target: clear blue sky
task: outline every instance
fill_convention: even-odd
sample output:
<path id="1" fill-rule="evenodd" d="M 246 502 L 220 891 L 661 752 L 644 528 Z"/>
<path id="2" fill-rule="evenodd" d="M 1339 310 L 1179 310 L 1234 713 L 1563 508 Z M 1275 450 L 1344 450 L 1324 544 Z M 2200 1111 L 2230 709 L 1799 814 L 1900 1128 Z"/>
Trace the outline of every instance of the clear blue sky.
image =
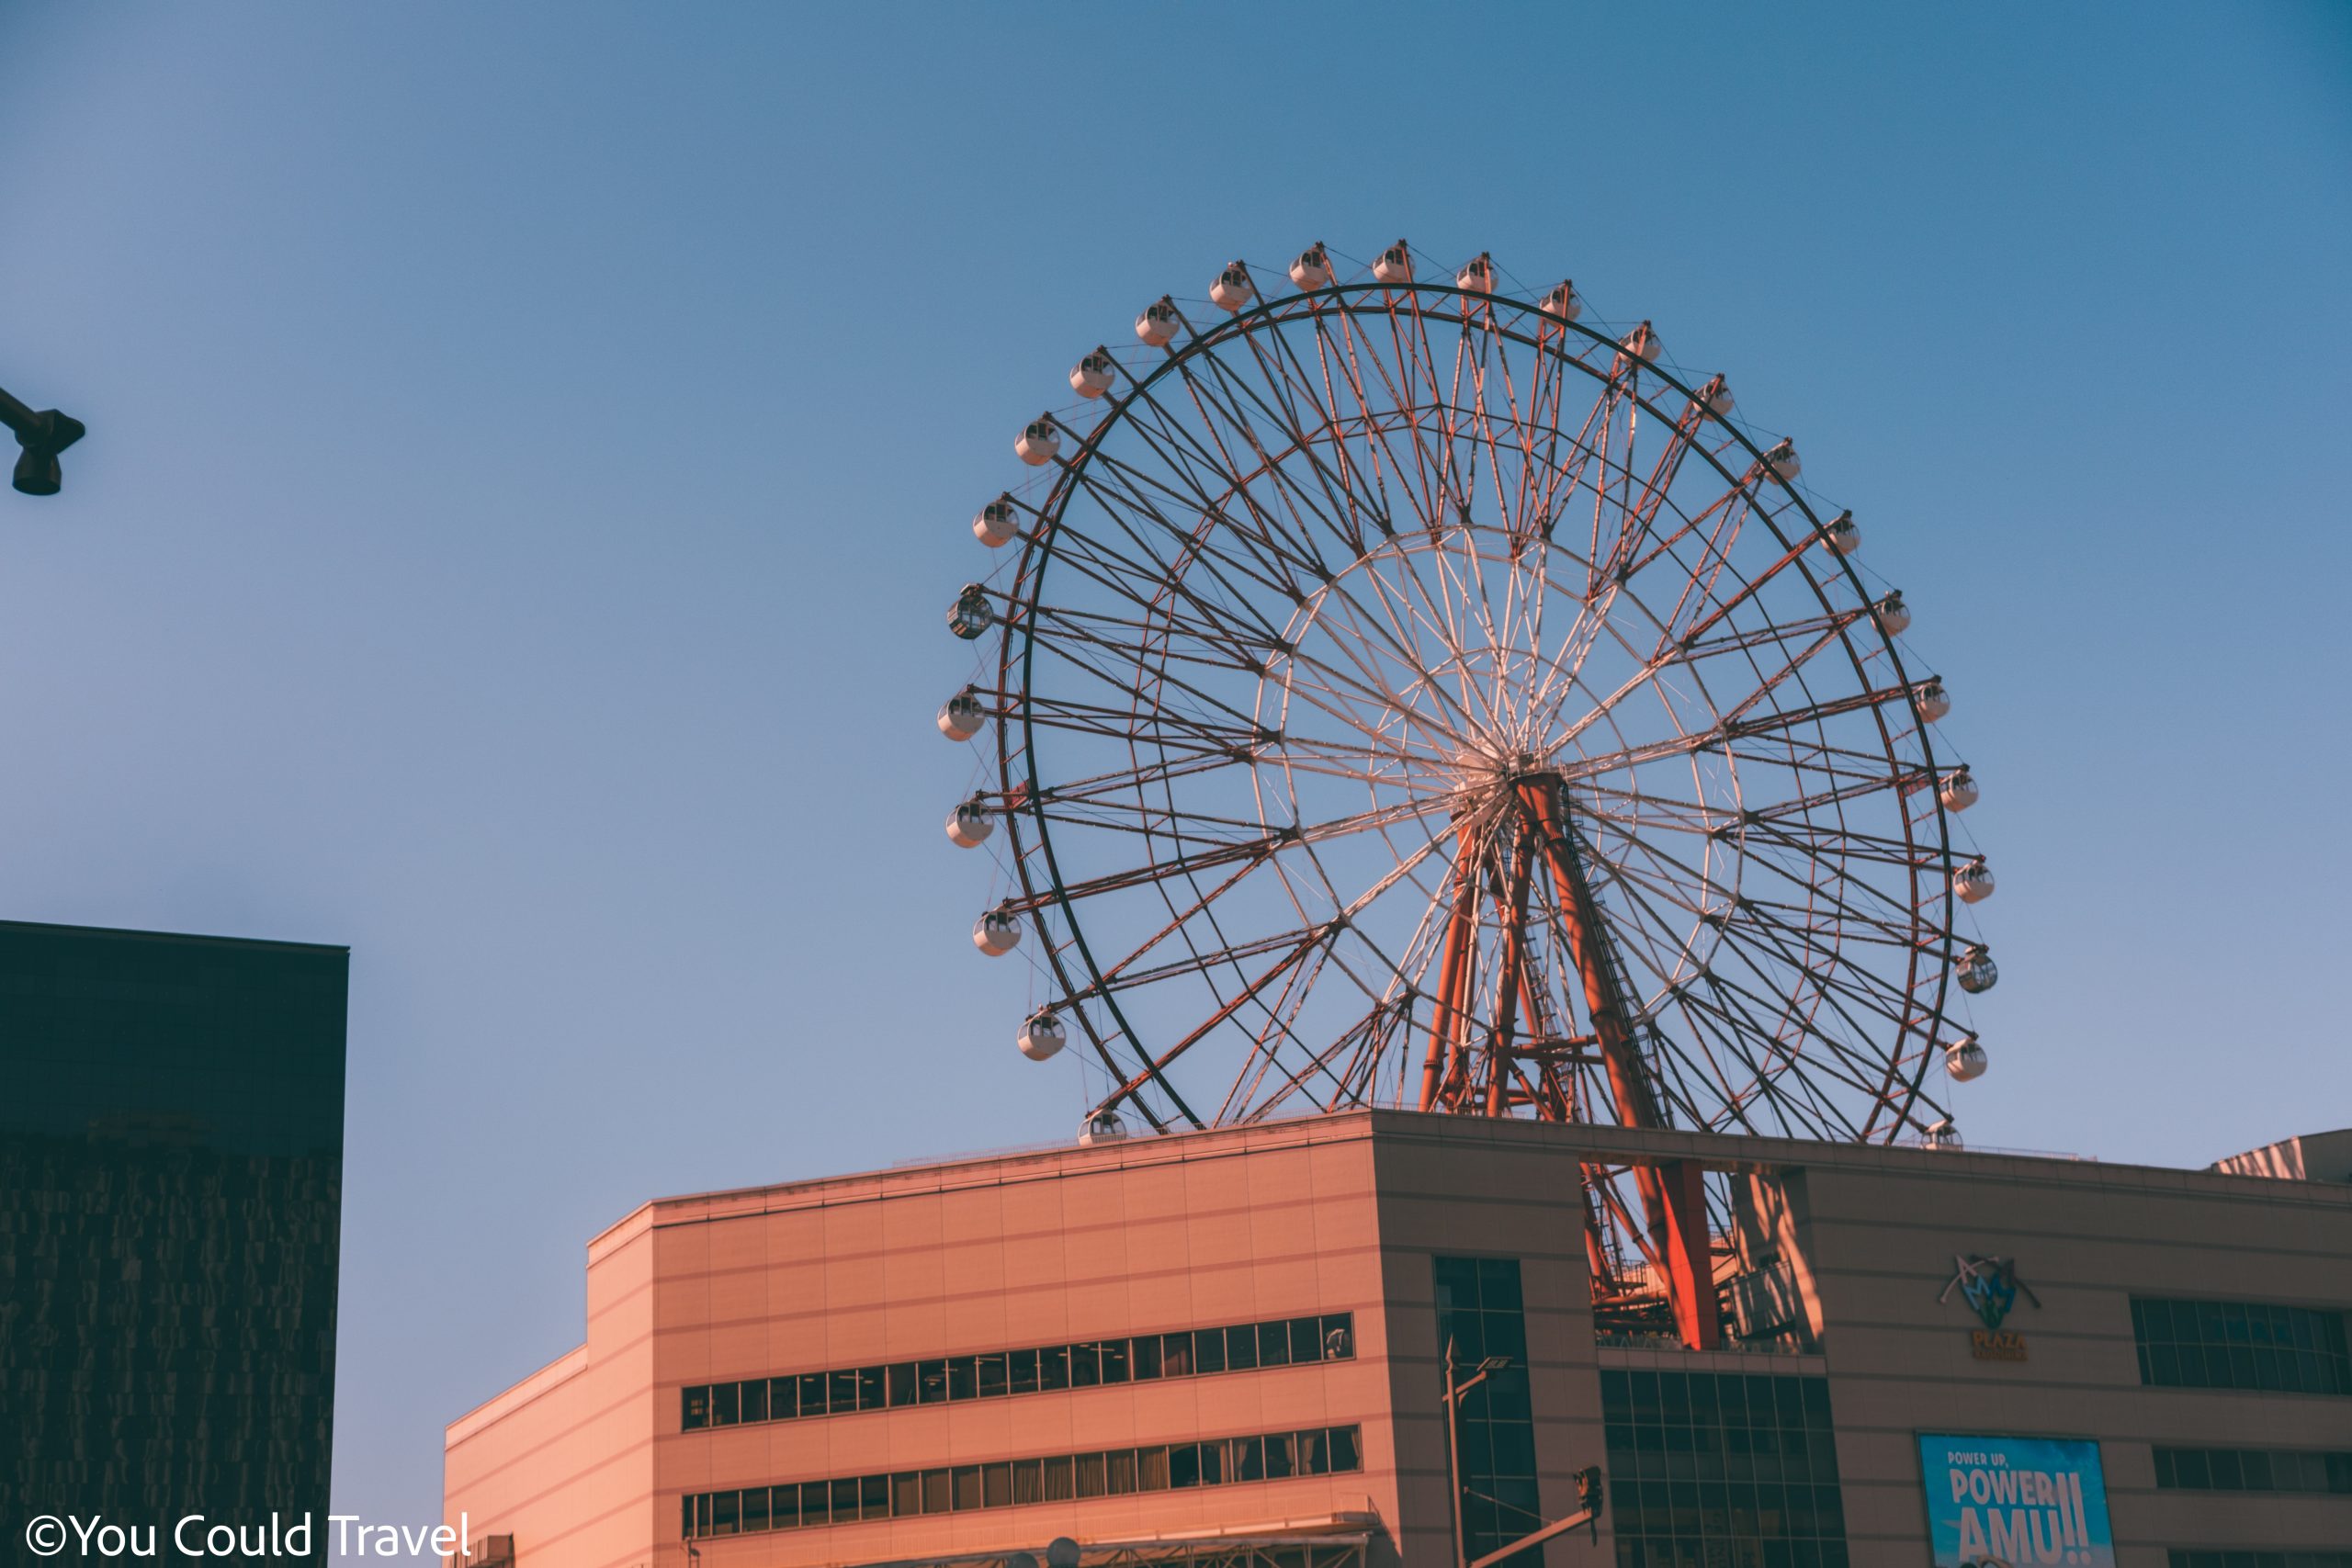
<path id="1" fill-rule="evenodd" d="M 1745 414 L 1801 439 L 1809 483 L 1864 519 L 1870 564 L 1907 592 L 1987 795 L 1970 819 L 2001 879 L 1983 914 L 2006 978 L 1978 1010 L 1996 1068 L 1959 1098 L 1973 1141 L 2186 1164 L 2352 1117 L 2352 1052 L 2343 1021 L 2352 570 L 2352 11 L 2337 5 L 1677 7 L 86 6 L 0 3 L 0 385 L 89 422 L 59 502 L 0 496 L 0 916 L 346 942 L 354 949 L 336 1504 L 380 1520 L 436 1517 L 439 1425 L 579 1339 L 584 1240 L 646 1197 L 1065 1135 L 1081 1104 L 1077 1070 L 1013 1055 L 1023 976 L 969 949 L 981 874 L 939 831 L 969 763 L 930 723 L 969 661 L 940 615 L 978 558 L 968 515 L 1015 472 L 1007 444 L 1081 354 L 1164 290 L 1196 296 L 1230 255 L 1278 262 L 1317 237 L 1360 256 L 1399 233 L 1446 262 L 1486 248 L 1524 278 L 1572 275 L 1603 317 L 1656 320 L 1679 363 L 1729 372 Z"/>

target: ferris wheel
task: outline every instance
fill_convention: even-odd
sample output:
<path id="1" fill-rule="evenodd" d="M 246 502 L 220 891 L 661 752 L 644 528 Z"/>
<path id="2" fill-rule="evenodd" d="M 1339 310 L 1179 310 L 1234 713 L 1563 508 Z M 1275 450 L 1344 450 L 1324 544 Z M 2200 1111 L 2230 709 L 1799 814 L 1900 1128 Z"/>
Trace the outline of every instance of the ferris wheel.
<path id="1" fill-rule="evenodd" d="M 1963 1007 L 1997 972 L 1962 921 L 1994 880 L 1956 830 L 1979 785 L 1935 743 L 1951 695 L 1905 649 L 1910 607 L 1861 575 L 1859 525 L 1809 499 L 1794 446 L 1736 421 L 1725 378 L 1679 372 L 1647 321 L 1622 333 L 1589 323 L 1574 286 L 1519 291 L 1487 254 L 1430 277 L 1401 240 L 1359 269 L 1317 243 L 1282 271 L 1230 263 L 1199 302 L 1163 298 L 1136 317 L 1133 346 L 1088 352 L 1069 373 L 1072 399 L 1027 423 L 1013 445 L 1031 477 L 981 507 L 972 530 L 998 569 L 960 593 L 947 619 L 985 660 L 937 719 L 950 739 L 995 743 L 946 828 L 958 845 L 995 844 L 1002 895 L 974 928 L 980 951 L 1035 962 L 1043 1002 L 1018 1032 L 1022 1052 L 1042 1060 L 1074 1043 L 1099 1076 L 1090 1139 L 1361 1106 L 1877 1142 L 1955 1139 L 1936 1077 L 1970 1081 L 1986 1064 Z M 1703 1192 L 1643 1169 L 1584 1170 L 1595 1295 L 1634 1313 L 1670 1307 L 1688 1339 L 1705 1283 Z"/>

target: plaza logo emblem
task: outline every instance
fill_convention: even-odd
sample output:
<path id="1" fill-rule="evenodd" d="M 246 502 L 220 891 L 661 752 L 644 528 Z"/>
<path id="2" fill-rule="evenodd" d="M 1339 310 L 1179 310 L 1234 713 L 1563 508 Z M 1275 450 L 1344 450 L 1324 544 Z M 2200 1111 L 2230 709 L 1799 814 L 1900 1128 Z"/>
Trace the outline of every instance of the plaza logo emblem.
<path id="1" fill-rule="evenodd" d="M 1984 1326 L 1971 1333 L 1972 1356 L 1976 1359 L 2021 1361 L 2028 1359 L 2023 1334 L 2002 1326 L 2020 1295 L 2039 1310 L 2041 1304 L 2037 1295 L 2018 1278 L 2014 1258 L 1972 1255 L 1954 1258 L 1955 1272 L 1938 1298 L 1939 1303 L 1948 1302 L 1956 1289 Z"/>

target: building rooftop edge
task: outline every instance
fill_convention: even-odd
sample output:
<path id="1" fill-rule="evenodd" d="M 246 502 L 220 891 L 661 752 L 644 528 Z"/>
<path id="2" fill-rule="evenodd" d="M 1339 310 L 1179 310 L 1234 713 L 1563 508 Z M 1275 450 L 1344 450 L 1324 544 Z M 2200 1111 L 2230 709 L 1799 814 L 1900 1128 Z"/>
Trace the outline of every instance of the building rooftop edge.
<path id="1" fill-rule="evenodd" d="M 349 945 L 259 938 L 36 921 L 0 919 L 0 931 L 39 931 L 117 939 L 270 949 L 291 949 L 311 952 L 349 953 Z"/>
<path id="2" fill-rule="evenodd" d="M 2167 1186 L 2278 1194 L 2278 1178 L 2199 1168 L 2140 1165 L 2052 1154 L 1834 1143 L 1759 1135 L 1483 1118 L 1374 1107 L 1361 1107 L 1264 1122 L 1133 1137 L 1087 1147 L 1069 1143 L 959 1155 L 855 1172 L 655 1198 L 633 1209 L 589 1242 L 592 1256 L 634 1223 L 654 1227 L 953 1185 L 1004 1179 L 1012 1170 L 1036 1174 L 1179 1160 L 1245 1145 L 1349 1141 L 1376 1136 L 1530 1142 L 1610 1156 L 1689 1157 L 1716 1169 L 1923 1162 L 1918 1168 L 1967 1168 L 2114 1185 L 2160 1179 Z M 2295 1183 L 2298 1197 L 2352 1204 L 2352 1187 Z"/>

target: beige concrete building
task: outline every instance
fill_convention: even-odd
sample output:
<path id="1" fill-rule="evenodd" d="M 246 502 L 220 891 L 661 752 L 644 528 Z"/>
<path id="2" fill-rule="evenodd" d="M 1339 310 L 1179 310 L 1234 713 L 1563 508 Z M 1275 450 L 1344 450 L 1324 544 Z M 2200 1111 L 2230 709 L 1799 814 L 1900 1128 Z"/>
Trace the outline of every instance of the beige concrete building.
<path id="1" fill-rule="evenodd" d="M 1911 1568 L 1992 1560 L 2126 1568 L 2346 1568 L 2352 1563 L 2352 1194 L 2336 1134 L 2203 1172 L 1939 1149 L 1871 1147 L 1362 1111 L 1254 1127 L 974 1159 L 649 1202 L 589 1244 L 587 1342 L 449 1426 L 447 1517 L 465 1516 L 480 1562 L 540 1568 L 783 1568 L 820 1564 L 1013 1563 L 1067 1537 L 1089 1563 L 1442 1564 L 1455 1562 L 1442 1358 L 1451 1342 L 1460 1379 L 1487 1373 L 1459 1403 L 1465 1556 L 1474 1559 L 1578 1507 L 1577 1471 L 1598 1466 L 1608 1495 L 1600 1518 L 1516 1561 L 1649 1568 Z M 1730 1221 L 1716 1248 L 1729 1349 L 1703 1352 L 1595 1334 L 1583 1244 L 1579 1163 L 1702 1164 Z"/>

